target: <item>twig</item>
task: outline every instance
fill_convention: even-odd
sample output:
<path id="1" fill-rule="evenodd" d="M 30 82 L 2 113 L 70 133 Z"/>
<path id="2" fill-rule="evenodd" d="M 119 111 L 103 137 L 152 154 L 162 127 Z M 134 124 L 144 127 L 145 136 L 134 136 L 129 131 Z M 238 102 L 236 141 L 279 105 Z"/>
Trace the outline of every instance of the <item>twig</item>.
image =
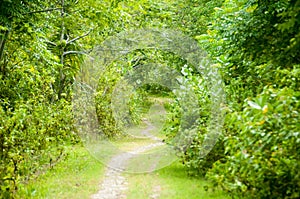
<path id="1" fill-rule="evenodd" d="M 57 46 L 57 44 L 46 39 L 45 41 L 50 44 L 54 46 Z"/>
<path id="2" fill-rule="evenodd" d="M 91 30 L 88 31 L 90 32 L 88 32 L 83 35 L 77 37 L 67 42 L 67 44 L 71 43 L 80 39 L 87 36 L 91 33 Z"/>
<path id="3" fill-rule="evenodd" d="M 86 55 L 87 53 L 86 52 L 78 51 L 67 51 L 63 53 L 63 56 L 70 54 L 81 54 Z"/>
<path id="4" fill-rule="evenodd" d="M 39 10 L 30 12 L 24 13 L 25 15 L 30 14 L 40 13 L 45 12 L 57 10 L 61 10 L 63 8 L 50 8 L 43 10 Z"/>

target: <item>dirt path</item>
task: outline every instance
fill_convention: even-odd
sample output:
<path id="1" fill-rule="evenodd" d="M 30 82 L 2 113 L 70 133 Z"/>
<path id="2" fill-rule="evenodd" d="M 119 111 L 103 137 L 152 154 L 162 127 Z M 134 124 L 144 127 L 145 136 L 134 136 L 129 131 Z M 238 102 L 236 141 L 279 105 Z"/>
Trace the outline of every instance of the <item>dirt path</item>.
<path id="1" fill-rule="evenodd" d="M 134 149 L 128 152 L 125 152 L 118 155 L 114 156 L 108 164 L 107 170 L 106 170 L 104 179 L 100 185 L 100 190 L 95 194 L 90 197 L 93 199 L 122 199 L 126 198 L 125 192 L 127 189 L 128 182 L 122 174 L 122 172 L 126 167 L 126 166 L 130 160 L 134 157 L 138 156 L 143 153 L 156 147 L 164 145 L 164 143 L 158 138 L 153 135 L 149 132 L 155 128 L 148 120 L 143 121 L 147 124 L 147 128 L 141 132 L 141 136 L 142 135 L 156 142 L 149 144 L 145 145 Z M 158 184 L 153 190 L 154 193 L 149 197 L 155 199 L 159 197 L 160 186 Z M 114 169 L 116 168 L 121 168 L 118 170 Z"/>

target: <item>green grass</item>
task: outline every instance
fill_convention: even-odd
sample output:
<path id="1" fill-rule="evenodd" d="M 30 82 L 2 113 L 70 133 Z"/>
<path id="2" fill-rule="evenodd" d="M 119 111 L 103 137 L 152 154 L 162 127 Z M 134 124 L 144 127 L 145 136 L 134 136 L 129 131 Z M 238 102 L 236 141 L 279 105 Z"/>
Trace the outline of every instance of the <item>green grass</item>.
<path id="1" fill-rule="evenodd" d="M 44 174 L 40 176 L 35 180 L 30 182 L 26 185 L 22 186 L 19 191 L 17 197 L 20 198 L 36 198 L 41 199 L 45 198 L 54 199 L 66 199 L 73 198 L 75 199 L 88 198 L 99 190 L 99 184 L 103 175 L 105 167 L 91 156 L 85 148 L 80 146 L 76 146 L 68 149 L 69 155 L 67 159 L 57 164 L 53 169 L 49 170 Z M 188 176 L 186 168 L 178 162 L 174 162 L 173 164 L 160 170 L 151 173 L 139 174 L 123 174 L 129 180 L 129 188 L 126 193 L 128 199 L 139 199 L 148 198 L 157 191 L 162 199 L 194 199 L 198 198 L 205 199 L 224 199 L 229 198 L 219 190 L 214 191 L 204 191 L 204 186 L 208 185 L 209 183 L 202 179 Z"/>
<path id="2" fill-rule="evenodd" d="M 105 166 L 100 163 L 90 155 L 88 151 L 84 147 L 80 146 L 76 146 L 74 147 L 70 147 L 67 151 L 69 154 L 67 159 L 62 161 L 57 164 L 53 168 L 49 170 L 44 174 L 40 175 L 37 179 L 29 182 L 28 184 L 21 186 L 17 196 L 19 198 L 36 198 L 41 199 L 45 198 L 54 199 L 58 198 L 61 199 L 76 199 L 89 198 L 90 196 L 98 191 L 100 182 L 104 172 Z"/>
<path id="3" fill-rule="evenodd" d="M 159 198 L 164 199 L 222 199 L 231 198 L 220 190 L 216 189 L 215 191 L 205 191 L 204 187 L 210 184 L 203 179 L 194 177 L 187 176 L 186 168 L 177 161 L 169 166 L 157 171 L 151 173 L 141 174 L 126 174 L 126 176 L 129 180 L 129 188 L 127 192 L 127 198 L 131 199 L 132 198 L 138 199 L 149 198 L 154 192 L 158 192 L 160 196 Z"/>

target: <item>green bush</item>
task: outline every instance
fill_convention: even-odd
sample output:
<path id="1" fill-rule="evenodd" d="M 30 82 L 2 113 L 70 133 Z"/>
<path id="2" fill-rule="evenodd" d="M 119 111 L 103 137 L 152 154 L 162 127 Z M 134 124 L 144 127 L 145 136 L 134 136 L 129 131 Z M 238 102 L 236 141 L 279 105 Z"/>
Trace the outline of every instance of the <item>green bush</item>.
<path id="1" fill-rule="evenodd" d="M 245 100 L 244 107 L 241 112 L 235 112 L 230 115 L 231 119 L 231 130 L 237 134 L 228 135 L 225 139 L 225 152 L 226 154 L 225 163 L 218 161 L 207 175 L 215 184 L 232 193 L 234 196 L 252 198 L 300 198 L 300 159 L 299 155 L 300 151 L 300 116 L 299 112 L 300 108 L 300 91 L 287 88 L 279 89 L 275 89 L 271 87 L 266 87 L 263 93 L 252 99 Z"/>
<path id="2" fill-rule="evenodd" d="M 63 150 L 65 145 L 77 142 L 77 138 L 72 126 L 72 116 L 69 103 L 62 100 L 56 104 L 38 103 L 33 102 L 19 103 L 15 106 L 13 111 L 9 110 L 5 111 L 1 107 L 0 110 L 1 117 L 0 124 L 0 144 L 1 148 L 0 159 L 0 186 L 1 190 L 0 195 L 1 198 L 10 198 L 17 189 L 18 185 L 25 182 L 35 176 L 42 170 L 44 166 L 49 167 L 59 158 L 63 157 Z"/>
<path id="3" fill-rule="evenodd" d="M 222 139 L 219 138 L 216 144 L 212 149 L 205 157 L 201 156 L 204 144 L 204 140 L 207 133 L 211 115 L 211 106 L 209 93 L 202 77 L 198 74 L 190 67 L 184 64 L 181 68 L 181 72 L 186 78 L 185 80 L 192 90 L 196 99 L 191 100 L 193 101 L 184 100 L 183 95 L 176 96 L 174 102 L 168 105 L 168 111 L 167 120 L 163 130 L 167 137 L 166 141 L 174 146 L 183 164 L 189 168 L 189 174 L 191 175 L 204 176 L 206 173 L 212 166 L 214 162 L 224 157 L 224 149 Z"/>
<path id="4" fill-rule="evenodd" d="M 217 61 L 222 66 L 221 70 L 227 97 L 227 115 L 225 119 L 223 141 L 223 151 L 216 151 L 220 158 L 205 175 L 215 184 L 220 186 L 234 197 L 259 198 L 299 198 L 299 130 L 299 58 L 299 14 L 298 10 L 300 1 L 262 1 L 258 0 L 244 1 L 237 1 L 225 0 L 222 6 L 215 8 L 214 19 L 206 34 L 197 37 L 199 43 L 211 53 L 212 59 Z"/>
<path id="5" fill-rule="evenodd" d="M 147 92 L 143 89 L 137 89 L 131 93 L 132 87 L 124 84 L 124 82 L 120 84 L 122 81 L 122 76 L 124 76 L 125 71 L 130 70 L 128 66 L 124 65 L 124 63 L 117 65 L 114 63 L 111 67 L 107 67 L 100 76 L 98 85 L 97 89 L 96 100 L 95 98 L 97 115 L 101 133 L 103 133 L 106 137 L 111 138 L 118 136 L 124 136 L 123 129 L 129 125 L 137 124 L 140 122 L 144 108 L 149 106 L 149 101 L 146 97 Z M 124 100 L 124 99 L 128 100 L 126 106 L 118 106 L 117 114 L 121 114 L 117 116 L 113 115 L 113 111 L 112 106 L 116 103 L 111 100 Z M 118 96 L 118 99 L 113 99 L 114 94 L 118 95 L 120 94 L 123 96 Z M 115 88 L 117 84 L 119 87 Z"/>

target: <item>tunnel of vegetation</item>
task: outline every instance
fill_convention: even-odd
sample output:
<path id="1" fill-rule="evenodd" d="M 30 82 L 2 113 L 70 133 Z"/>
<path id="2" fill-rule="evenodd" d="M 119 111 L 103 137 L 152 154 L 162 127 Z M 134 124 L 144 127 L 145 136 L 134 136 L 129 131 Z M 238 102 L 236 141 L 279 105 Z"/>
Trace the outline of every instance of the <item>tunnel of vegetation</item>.
<path id="1" fill-rule="evenodd" d="M 80 144 L 80 140 L 77 136 L 71 107 L 72 87 L 75 77 L 82 69 L 82 64 L 96 46 L 110 36 L 125 30 L 146 27 L 167 28 L 179 30 L 196 40 L 201 47 L 206 50 L 214 63 L 212 67 L 218 68 L 223 80 L 227 98 L 225 106 L 226 116 L 222 135 L 213 149 L 206 157 L 200 159 L 199 152 L 207 126 L 209 97 L 201 87 L 196 88 L 197 99 L 202 108 L 200 120 L 193 130 L 198 133 L 191 145 L 185 152 L 179 155 L 182 161 L 189 169 L 191 175 L 208 178 L 212 183 L 212 187 L 219 186 L 236 198 L 300 198 L 300 192 L 300 100 L 300 0 L 207 0 L 199 1 L 195 0 L 157 1 L 152 0 L 130 1 L 89 0 L 85 1 L 67 0 L 47 1 L 15 0 L 2 0 L 0 6 L 0 198 L 14 198 L 20 186 L 39 175 L 40 171 L 47 170 L 66 157 L 64 150 L 65 146 Z M 99 91 L 114 87 L 116 81 L 123 76 L 125 70 L 152 61 L 165 64 L 176 69 L 191 80 L 191 85 L 199 85 L 201 78 L 185 61 L 170 53 L 155 51 L 136 51 L 124 57 L 123 63 L 112 63 L 113 67 L 103 72 L 103 79 L 99 79 Z M 168 90 L 154 85 L 145 85 L 132 100 L 132 116 L 137 123 L 141 118 L 141 107 L 148 107 L 147 95 L 172 96 L 175 100 L 167 106 L 168 116 L 163 131 L 170 140 L 180 125 L 180 105 Z M 99 122 L 109 136 L 120 135 L 107 107 L 110 102 L 110 94 L 103 96 L 97 95 L 97 111 Z"/>

